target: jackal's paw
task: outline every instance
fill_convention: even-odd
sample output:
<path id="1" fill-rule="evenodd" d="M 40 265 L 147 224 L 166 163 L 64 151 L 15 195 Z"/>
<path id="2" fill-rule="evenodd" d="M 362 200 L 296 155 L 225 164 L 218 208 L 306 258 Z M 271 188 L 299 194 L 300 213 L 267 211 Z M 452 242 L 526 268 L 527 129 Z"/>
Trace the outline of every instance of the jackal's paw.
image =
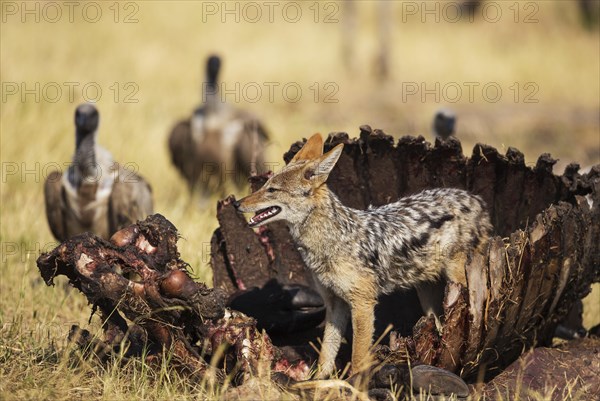
<path id="1" fill-rule="evenodd" d="M 331 376 L 331 372 L 327 372 L 323 370 L 319 369 L 314 373 L 313 380 L 325 380 L 330 378 Z"/>
<path id="2" fill-rule="evenodd" d="M 338 377 L 335 373 L 336 367 L 334 362 L 323 362 L 323 364 L 320 360 L 313 376 L 313 380 L 321 380 L 334 379 Z"/>
<path id="3" fill-rule="evenodd" d="M 361 391 L 367 391 L 370 387 L 371 376 L 372 376 L 371 372 L 363 370 L 363 371 L 357 373 L 353 373 L 345 380 L 355 388 Z"/>

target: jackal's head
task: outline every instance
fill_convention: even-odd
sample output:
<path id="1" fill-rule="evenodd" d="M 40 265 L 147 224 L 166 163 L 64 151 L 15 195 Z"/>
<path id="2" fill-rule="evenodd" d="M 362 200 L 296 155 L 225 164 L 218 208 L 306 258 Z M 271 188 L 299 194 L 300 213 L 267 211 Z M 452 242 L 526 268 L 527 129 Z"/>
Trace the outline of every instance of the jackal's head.
<path id="1" fill-rule="evenodd" d="M 318 204 L 324 200 L 325 183 L 341 154 L 343 147 L 341 143 L 327 153 L 323 155 L 323 140 L 320 134 L 314 134 L 290 162 L 287 166 L 270 178 L 261 189 L 242 199 L 236 205 L 240 211 L 247 213 L 253 212 L 257 213 L 249 221 L 250 227 L 257 227 L 264 224 L 280 220 L 285 220 L 292 224 L 301 223 Z"/>

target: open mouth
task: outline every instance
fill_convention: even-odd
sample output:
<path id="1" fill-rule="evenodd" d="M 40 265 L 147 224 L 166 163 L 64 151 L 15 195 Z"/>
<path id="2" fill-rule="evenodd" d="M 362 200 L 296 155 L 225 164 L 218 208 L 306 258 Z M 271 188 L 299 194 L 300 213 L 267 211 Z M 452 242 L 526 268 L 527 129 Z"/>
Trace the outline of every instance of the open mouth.
<path id="1" fill-rule="evenodd" d="M 252 227 L 257 225 L 271 218 L 281 212 L 281 208 L 277 206 L 273 206 L 259 211 L 248 221 L 249 226 Z"/>

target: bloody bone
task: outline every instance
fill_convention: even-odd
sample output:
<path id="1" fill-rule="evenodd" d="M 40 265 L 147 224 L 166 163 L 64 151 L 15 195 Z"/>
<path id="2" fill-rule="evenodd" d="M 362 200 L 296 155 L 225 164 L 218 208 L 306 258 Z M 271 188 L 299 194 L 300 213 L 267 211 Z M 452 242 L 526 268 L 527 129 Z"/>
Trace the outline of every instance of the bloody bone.
<path id="1" fill-rule="evenodd" d="M 203 347 L 210 355 L 223 347 L 229 367 L 236 367 L 240 372 L 257 373 L 262 365 L 285 364 L 287 373 L 296 378 L 304 378 L 308 372 L 308 366 L 286 362 L 267 336 L 257 330 L 254 320 L 238 312 L 225 310 L 226 297 L 224 291 L 209 289 L 203 284 L 194 282 L 187 274 L 185 261 L 180 260 L 176 245 L 178 234 L 174 226 L 161 215 L 154 215 L 115 234 L 110 242 L 88 233 L 74 237 L 48 253 L 41 255 L 37 262 L 42 276 L 48 285 L 52 285 L 55 276 L 66 275 L 71 284 L 85 295 L 90 303 L 100 310 L 105 332 L 104 343 L 96 342 L 96 348 L 100 347 L 103 354 L 118 347 L 125 337 L 129 343 L 128 356 L 139 356 L 146 345 L 152 354 L 170 347 L 181 367 L 196 375 L 213 374 L 217 380 L 222 380 L 226 371 L 211 368 L 200 354 Z M 86 336 L 75 330 L 71 336 L 82 344 L 86 343 Z M 138 275 L 139 281 L 128 280 L 121 272 L 127 275 Z"/>

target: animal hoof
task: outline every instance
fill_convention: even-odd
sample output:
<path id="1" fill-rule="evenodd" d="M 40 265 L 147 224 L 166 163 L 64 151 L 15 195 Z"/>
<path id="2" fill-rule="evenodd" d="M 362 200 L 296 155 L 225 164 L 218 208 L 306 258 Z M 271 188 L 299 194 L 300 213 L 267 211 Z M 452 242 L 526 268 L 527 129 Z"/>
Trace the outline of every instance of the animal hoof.
<path id="1" fill-rule="evenodd" d="M 283 290 L 288 293 L 289 303 L 288 307 L 291 309 L 318 308 L 324 307 L 324 302 L 322 297 L 314 290 L 309 287 L 297 284 L 292 285 L 287 285 L 283 286 Z"/>
<path id="2" fill-rule="evenodd" d="M 581 328 L 576 329 L 560 324 L 555 328 L 554 336 L 560 338 L 564 339 L 569 340 L 577 339 L 586 337 L 587 333 L 585 329 L 581 327 Z"/>
<path id="3" fill-rule="evenodd" d="M 443 369 L 428 365 L 419 365 L 411 368 L 412 376 L 412 387 L 414 391 L 424 391 L 432 395 L 447 395 L 454 394 L 460 397 L 468 397 L 469 393 L 469 389 L 465 382 L 458 376 L 450 372 Z"/>
<path id="4" fill-rule="evenodd" d="M 230 299 L 229 306 L 233 309 L 240 311 L 256 319 L 260 328 L 264 328 L 270 334 L 293 333 L 315 327 L 321 323 L 325 317 L 325 308 L 322 299 L 318 293 L 308 287 L 297 284 L 283 286 L 275 280 L 270 280 L 261 288 L 252 288 L 244 292 L 236 294 Z"/>

